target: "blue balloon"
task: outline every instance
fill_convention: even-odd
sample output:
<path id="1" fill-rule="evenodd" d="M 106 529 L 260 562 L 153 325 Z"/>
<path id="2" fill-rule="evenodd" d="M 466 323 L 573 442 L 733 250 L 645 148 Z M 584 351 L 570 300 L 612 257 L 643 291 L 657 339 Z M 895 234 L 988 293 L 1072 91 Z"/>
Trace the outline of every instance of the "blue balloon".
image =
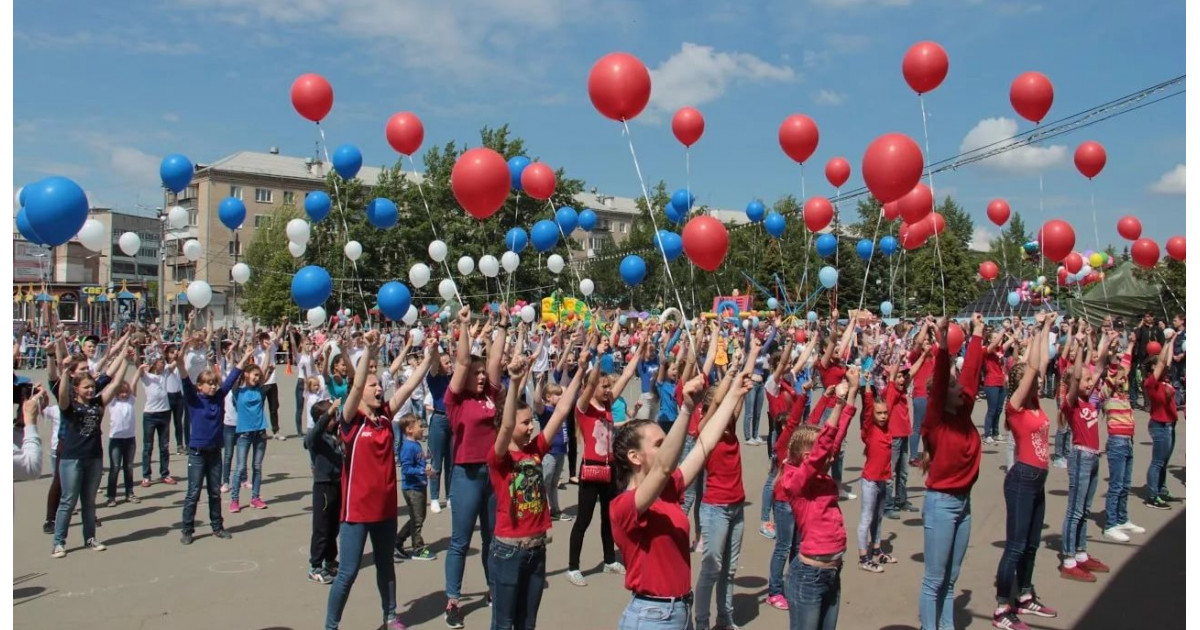
<path id="1" fill-rule="evenodd" d="M 688 212 L 681 210 L 675 206 L 673 202 L 669 202 L 665 208 L 665 213 L 668 219 L 673 223 L 678 224 L 683 222 L 686 218 Z"/>
<path id="2" fill-rule="evenodd" d="M 517 191 L 522 191 L 521 177 L 524 170 L 532 161 L 524 156 L 516 156 L 508 160 L 508 167 L 510 175 L 511 183 L 512 188 Z"/>
<path id="3" fill-rule="evenodd" d="M 398 221 L 398 211 L 396 205 L 390 199 L 381 197 L 375 199 L 369 203 L 366 213 L 368 221 L 374 226 L 380 229 L 387 229 L 396 225 Z"/>
<path id="4" fill-rule="evenodd" d="M 313 222 L 318 222 L 324 219 L 330 212 L 332 205 L 332 201 L 329 195 L 323 191 L 315 191 L 308 194 L 305 199 L 305 211 Z"/>
<path id="5" fill-rule="evenodd" d="M 620 274 L 625 283 L 630 287 L 634 287 L 641 283 L 644 279 L 647 271 L 646 262 L 640 256 L 634 255 L 628 255 L 622 261 L 619 268 Z"/>
<path id="6" fill-rule="evenodd" d="M 46 245 L 45 241 L 38 235 L 29 224 L 28 217 L 24 208 L 21 208 L 16 215 L 16 226 L 24 238 L 30 242 L 39 245 Z"/>
<path id="7" fill-rule="evenodd" d="M 669 261 L 675 261 L 683 252 L 683 244 L 682 237 L 677 233 L 666 230 L 660 230 L 655 237 L 655 245 L 666 258 Z"/>
<path id="8" fill-rule="evenodd" d="M 535 249 L 540 252 L 544 252 L 553 248 L 557 245 L 559 237 L 559 230 L 556 223 L 548 219 L 544 219 L 537 222 L 533 227 L 531 233 L 531 241 Z"/>
<path id="9" fill-rule="evenodd" d="M 771 211 L 766 217 L 764 221 L 764 227 L 768 233 L 775 238 L 781 238 L 786 228 L 786 220 L 784 216 L 777 211 Z"/>
<path id="10" fill-rule="evenodd" d="M 171 154 L 164 157 L 160 165 L 160 177 L 164 187 L 175 193 L 179 193 L 188 187 L 193 177 L 194 167 L 191 161 L 182 154 Z"/>
<path id="11" fill-rule="evenodd" d="M 18 195 L 18 200 L 19 206 L 23 208 L 26 203 L 26 194 L 30 187 L 34 186 L 40 182 L 35 182 L 27 186 L 22 187 Z"/>
<path id="12" fill-rule="evenodd" d="M 592 231 L 595 227 L 598 219 L 596 211 L 589 208 L 579 212 L 578 221 L 578 227 L 588 232 Z"/>
<path id="13" fill-rule="evenodd" d="M 750 222 L 755 223 L 763 221 L 766 212 L 764 204 L 761 201 L 755 200 L 746 205 L 745 213 Z"/>
<path id="14" fill-rule="evenodd" d="M 519 227 L 513 227 L 507 233 L 505 239 L 505 243 L 508 250 L 518 254 L 525 249 L 528 244 L 528 236 L 525 230 Z"/>
<path id="15" fill-rule="evenodd" d="M 819 272 L 818 277 L 820 282 L 825 289 L 831 289 L 837 284 L 838 278 L 838 270 L 831 266 L 825 266 Z"/>
<path id="16" fill-rule="evenodd" d="M 377 301 L 380 311 L 387 317 L 393 320 L 401 320 L 406 315 L 411 304 L 411 294 L 409 288 L 404 284 L 397 281 L 389 281 L 380 288 L 377 297 Z"/>
<path id="17" fill-rule="evenodd" d="M 671 204 L 675 206 L 677 210 L 681 211 L 686 215 L 692 208 L 695 202 L 695 196 L 690 194 L 687 189 L 678 189 L 671 195 Z"/>
<path id="18" fill-rule="evenodd" d="M 883 301 L 880 305 L 880 313 L 885 317 L 890 317 L 893 311 L 893 306 L 892 302 L 888 301 Z"/>
<path id="19" fill-rule="evenodd" d="M 887 234 L 879 240 L 879 246 L 882 253 L 886 256 L 892 256 L 898 250 L 898 242 L 896 238 Z"/>
<path id="20" fill-rule="evenodd" d="M 30 186 L 26 195 L 25 214 L 29 227 L 46 245 L 55 246 L 64 244 L 76 235 L 88 218 L 89 204 L 83 189 L 75 182 L 65 177 L 52 176 Z"/>
<path id="21" fill-rule="evenodd" d="M 362 167 L 363 161 L 363 157 L 361 151 L 354 145 L 346 144 L 337 148 L 332 156 L 332 160 L 335 171 L 343 178 L 348 180 L 354 178 Z"/>
<path id="22" fill-rule="evenodd" d="M 574 208 L 567 206 L 563 206 L 558 209 L 555 215 L 556 224 L 561 228 L 563 234 L 568 236 L 574 231 L 578 224 L 578 214 Z"/>
<path id="23" fill-rule="evenodd" d="M 818 318 L 817 313 L 814 311 L 809 311 L 807 314 L 807 320 L 810 322 L 816 322 Z"/>
<path id="24" fill-rule="evenodd" d="M 1009 306 L 1014 308 L 1018 306 L 1020 302 L 1020 297 L 1019 293 L 1015 291 L 1011 291 L 1008 295 L 1007 299 Z"/>
<path id="25" fill-rule="evenodd" d="M 815 239 L 815 247 L 819 256 L 827 258 L 834 255 L 837 249 L 838 244 L 838 240 L 836 236 L 830 233 L 822 233 Z"/>
<path id="26" fill-rule="evenodd" d="M 779 305 L 777 299 L 773 297 L 770 297 L 767 302 L 768 309 L 773 310 L 777 309 Z"/>
<path id="27" fill-rule="evenodd" d="M 332 293 L 332 280 L 328 272 L 320 266 L 309 265 L 301 268 L 293 277 L 291 287 L 293 300 L 301 309 L 310 309 L 322 305 Z"/>
<path id="28" fill-rule="evenodd" d="M 245 204 L 239 199 L 235 197 L 227 197 L 219 204 L 219 218 L 222 223 L 231 230 L 238 230 L 244 222 L 247 214 Z"/>
<path id="29" fill-rule="evenodd" d="M 870 259 L 873 254 L 874 248 L 874 243 L 868 239 L 860 239 L 856 246 L 856 251 L 859 257 L 864 260 Z"/>

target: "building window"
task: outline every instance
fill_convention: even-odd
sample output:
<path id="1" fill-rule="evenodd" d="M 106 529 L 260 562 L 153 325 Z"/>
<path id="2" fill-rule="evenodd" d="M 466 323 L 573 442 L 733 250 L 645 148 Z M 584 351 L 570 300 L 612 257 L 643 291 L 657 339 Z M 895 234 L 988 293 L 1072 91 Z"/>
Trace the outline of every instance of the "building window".
<path id="1" fill-rule="evenodd" d="M 172 267 L 172 279 L 177 282 L 184 281 L 191 281 L 195 280 L 195 269 L 194 265 L 187 264 L 189 265 L 177 265 Z"/>
<path id="2" fill-rule="evenodd" d="M 177 239 L 166 241 L 163 252 L 165 256 L 174 257 L 179 255 L 180 251 L 180 241 Z"/>
<path id="3" fill-rule="evenodd" d="M 142 277 L 156 277 L 158 274 L 158 267 L 153 265 L 138 265 L 138 275 Z"/>
<path id="4" fill-rule="evenodd" d="M 295 193 L 292 191 L 283 191 L 283 203 L 287 205 L 294 205 L 295 199 Z"/>
<path id="5" fill-rule="evenodd" d="M 70 322 L 78 321 L 78 304 L 75 300 L 69 301 L 60 299 L 60 301 L 57 306 L 58 317 L 59 321 Z"/>
<path id="6" fill-rule="evenodd" d="M 188 211 L 188 224 L 193 227 L 198 226 L 198 215 L 199 213 L 197 208 L 189 208 Z"/>
<path id="7" fill-rule="evenodd" d="M 254 218 L 254 227 L 257 229 L 270 226 L 271 219 L 271 215 L 256 215 Z"/>
<path id="8" fill-rule="evenodd" d="M 238 199 L 242 199 L 242 190 L 240 186 L 232 185 L 230 187 L 230 196 Z"/>
<path id="9" fill-rule="evenodd" d="M 241 243 L 240 239 L 235 239 L 237 240 L 230 241 L 228 247 L 229 255 L 234 256 L 241 256 Z"/>
<path id="10" fill-rule="evenodd" d="M 620 230 L 622 234 L 626 234 L 628 231 L 628 226 L 629 224 L 625 222 L 621 222 L 620 225 Z"/>
<path id="11" fill-rule="evenodd" d="M 271 189 L 257 188 L 255 190 L 255 201 L 259 203 L 273 203 L 273 192 Z"/>
<path id="12" fill-rule="evenodd" d="M 128 275 L 136 275 L 136 264 L 126 261 L 113 261 L 111 269 L 113 274 Z"/>

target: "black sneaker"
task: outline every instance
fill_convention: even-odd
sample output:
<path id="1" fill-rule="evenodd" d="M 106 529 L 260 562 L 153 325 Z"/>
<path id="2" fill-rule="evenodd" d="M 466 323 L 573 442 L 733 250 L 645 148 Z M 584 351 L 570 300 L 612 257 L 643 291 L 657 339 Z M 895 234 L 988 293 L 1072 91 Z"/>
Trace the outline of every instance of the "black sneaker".
<path id="1" fill-rule="evenodd" d="M 44 534 L 53 534 L 54 529 L 54 525 L 55 525 L 53 521 L 46 521 L 43 525 L 42 530 Z"/>
<path id="2" fill-rule="evenodd" d="M 1152 509 L 1165 510 L 1169 510 L 1173 508 L 1160 496 L 1157 496 L 1144 501 L 1144 505 Z"/>
<path id="3" fill-rule="evenodd" d="M 308 572 L 308 581 L 325 585 L 331 585 L 335 579 L 322 568 L 318 567 L 311 567 Z"/>
<path id="4" fill-rule="evenodd" d="M 1057 610 L 1044 605 L 1037 596 L 1035 592 L 1027 598 L 1019 599 L 1016 611 L 1019 614 L 1030 614 L 1047 618 L 1054 618 L 1058 616 Z"/>
<path id="5" fill-rule="evenodd" d="M 183 532 L 181 539 L 181 544 L 186 545 L 191 545 L 193 542 L 193 534 L 189 532 Z"/>
<path id="6" fill-rule="evenodd" d="M 338 572 L 339 566 L 337 562 L 333 561 L 334 562 L 325 562 L 324 567 L 324 571 L 336 579 Z"/>
<path id="7" fill-rule="evenodd" d="M 213 532 L 212 536 L 219 539 L 223 539 L 227 540 L 232 538 L 231 534 L 226 530 L 222 529 Z"/>
<path id="8" fill-rule="evenodd" d="M 446 625 L 450 628 L 461 629 L 465 627 L 462 613 L 457 603 L 452 603 L 447 605 L 444 616 Z"/>
<path id="9" fill-rule="evenodd" d="M 411 559 L 411 555 L 402 549 L 397 548 L 394 549 L 393 558 L 395 562 L 399 562 Z"/>
<path id="10" fill-rule="evenodd" d="M 1158 496 L 1162 501 L 1169 502 L 1175 499 L 1172 494 L 1164 487 L 1160 492 Z"/>

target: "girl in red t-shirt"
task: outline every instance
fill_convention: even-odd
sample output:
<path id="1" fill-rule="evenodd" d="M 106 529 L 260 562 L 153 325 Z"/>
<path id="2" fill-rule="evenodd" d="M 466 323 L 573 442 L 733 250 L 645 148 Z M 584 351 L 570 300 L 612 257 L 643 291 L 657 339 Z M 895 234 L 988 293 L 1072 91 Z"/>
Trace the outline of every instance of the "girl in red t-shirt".
<path id="1" fill-rule="evenodd" d="M 1036 594 L 1032 582 L 1036 552 L 1040 545 L 1045 513 L 1045 484 L 1048 472 L 1050 449 L 1048 430 L 1049 418 L 1039 405 L 1040 377 L 1046 369 L 1049 358 L 1049 331 L 1056 317 L 1053 313 L 1038 312 L 1035 317 L 1038 327 L 1030 338 L 1030 344 L 1025 363 L 1016 365 L 1010 373 L 1011 394 L 1006 411 L 1006 422 L 1016 443 L 1016 463 L 1007 472 L 1004 483 L 1006 510 L 1006 543 L 998 566 L 996 581 L 998 605 L 993 615 L 993 626 L 1000 628 L 1029 628 L 1016 615 L 1027 614 L 1043 617 L 1057 617 L 1057 611 L 1042 604 Z"/>
<path id="2" fill-rule="evenodd" d="M 1171 509 L 1168 501 L 1172 498 L 1165 485 L 1168 462 L 1173 452 L 1175 443 L 1175 425 L 1178 419 L 1175 387 L 1163 379 L 1166 367 L 1172 364 L 1174 351 L 1174 342 L 1162 343 L 1162 349 L 1158 356 L 1149 359 L 1145 370 L 1148 374 L 1144 382 L 1143 390 L 1148 401 L 1150 421 L 1148 426 L 1153 445 L 1150 464 L 1147 473 L 1147 498 L 1144 503 L 1148 507 L 1156 509 Z"/>

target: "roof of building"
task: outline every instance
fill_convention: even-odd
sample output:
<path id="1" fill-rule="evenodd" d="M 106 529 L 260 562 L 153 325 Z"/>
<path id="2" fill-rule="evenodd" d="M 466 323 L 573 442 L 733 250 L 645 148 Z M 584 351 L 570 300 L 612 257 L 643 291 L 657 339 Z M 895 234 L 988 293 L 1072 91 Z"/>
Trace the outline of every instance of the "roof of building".
<path id="1" fill-rule="evenodd" d="M 323 162 L 314 159 L 250 151 L 240 151 L 207 165 L 202 165 L 197 169 L 197 174 L 209 171 L 257 175 L 312 181 L 315 185 L 319 185 L 331 168 Z M 384 168 L 364 165 L 356 177 L 368 186 L 375 186 Z M 404 175 L 411 180 L 421 177 L 417 172 L 405 171 Z"/>

